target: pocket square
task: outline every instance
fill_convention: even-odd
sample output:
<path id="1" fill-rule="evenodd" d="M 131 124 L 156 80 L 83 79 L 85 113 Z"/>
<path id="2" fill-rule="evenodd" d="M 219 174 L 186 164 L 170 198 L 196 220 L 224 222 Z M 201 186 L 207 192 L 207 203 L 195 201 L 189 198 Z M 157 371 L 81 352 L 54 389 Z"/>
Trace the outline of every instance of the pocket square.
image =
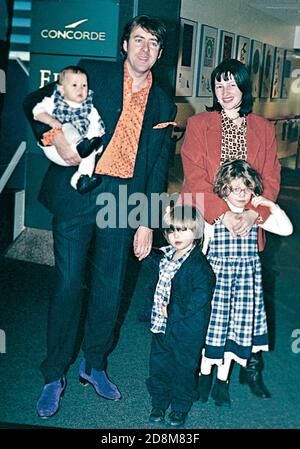
<path id="1" fill-rule="evenodd" d="M 163 122 L 158 124 L 154 126 L 153 125 L 153 129 L 160 129 L 165 128 L 170 125 L 175 126 L 177 126 L 177 123 L 172 121 L 170 122 Z"/>

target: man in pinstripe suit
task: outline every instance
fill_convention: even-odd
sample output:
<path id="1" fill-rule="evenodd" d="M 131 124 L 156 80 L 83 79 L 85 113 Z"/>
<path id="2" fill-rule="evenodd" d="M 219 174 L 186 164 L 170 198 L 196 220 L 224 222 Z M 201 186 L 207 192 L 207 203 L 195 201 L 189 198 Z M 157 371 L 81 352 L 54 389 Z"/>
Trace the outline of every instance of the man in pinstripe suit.
<path id="1" fill-rule="evenodd" d="M 114 329 L 119 307 L 127 259 L 133 240 L 133 251 L 140 261 L 149 254 L 152 243 L 152 231 L 149 220 L 151 212 L 150 208 L 136 229 L 118 224 L 114 227 L 105 227 L 105 223 L 100 221 L 102 195 L 111 194 L 116 201 L 117 217 L 121 216 L 122 206 L 119 201 L 120 188 L 125 189 L 128 195 L 138 192 L 144 194 L 150 204 L 151 194 L 166 191 L 170 146 L 171 124 L 175 117 L 176 108 L 173 102 L 152 78 L 151 69 L 162 53 L 166 30 L 163 23 L 147 16 L 137 16 L 126 26 L 122 40 L 122 49 L 126 57 L 124 62 L 111 62 L 84 60 L 79 64 L 89 73 L 89 82 L 94 91 L 94 105 L 101 113 L 106 129 L 106 141 L 105 158 L 98 161 L 96 172 L 101 174 L 103 182 L 91 192 L 82 196 L 70 186 L 69 181 L 80 160 L 70 149 L 61 134 L 55 136 L 54 144 L 62 157 L 74 166 L 66 167 L 51 164 L 44 178 L 39 199 L 53 214 L 54 251 L 56 264 L 56 288 L 50 304 L 48 323 L 47 357 L 40 367 L 46 381 L 37 405 L 37 414 L 44 419 L 52 416 L 58 411 L 61 398 L 66 386 L 65 375 L 69 366 L 73 362 L 81 310 L 81 296 L 88 256 L 90 253 L 91 279 L 83 347 L 84 356 L 80 366 L 80 383 L 91 384 L 99 396 L 112 400 L 121 400 L 121 394 L 117 386 L 109 380 L 106 371 L 108 354 L 111 348 Z M 53 92 L 53 83 L 31 94 L 25 100 L 24 109 L 38 140 L 50 129 L 34 121 L 31 112 L 34 104 Z M 128 205 L 127 215 L 134 208 Z"/>

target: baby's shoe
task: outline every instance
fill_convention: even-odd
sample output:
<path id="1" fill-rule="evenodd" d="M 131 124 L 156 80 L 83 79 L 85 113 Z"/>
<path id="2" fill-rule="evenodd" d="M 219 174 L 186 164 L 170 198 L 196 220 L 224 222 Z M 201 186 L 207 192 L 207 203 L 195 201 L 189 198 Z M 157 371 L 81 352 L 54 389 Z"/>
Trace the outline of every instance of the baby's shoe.
<path id="1" fill-rule="evenodd" d="M 84 194 L 91 191 L 92 190 L 96 187 L 100 185 L 102 181 L 102 176 L 97 174 L 93 174 L 91 177 L 87 175 L 81 175 L 78 180 L 77 183 L 76 187 L 77 191 L 81 194 Z"/>
<path id="2" fill-rule="evenodd" d="M 102 142 L 102 138 L 100 137 L 95 137 L 91 139 L 84 138 L 76 147 L 77 151 L 81 158 L 84 158 L 90 155 L 93 151 L 98 149 L 101 146 Z"/>

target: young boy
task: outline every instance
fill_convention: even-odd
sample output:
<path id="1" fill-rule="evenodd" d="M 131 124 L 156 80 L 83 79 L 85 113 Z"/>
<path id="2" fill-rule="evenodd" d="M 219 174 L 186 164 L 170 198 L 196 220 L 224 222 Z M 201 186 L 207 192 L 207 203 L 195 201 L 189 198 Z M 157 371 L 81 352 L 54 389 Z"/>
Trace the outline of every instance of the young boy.
<path id="1" fill-rule="evenodd" d="M 71 185 L 80 193 L 85 193 L 91 190 L 95 187 L 100 184 L 102 178 L 98 175 L 93 175 L 96 155 L 102 152 L 102 137 L 105 133 L 104 124 L 98 112 L 92 103 L 93 92 L 88 89 L 88 77 L 86 71 L 77 66 L 68 66 L 61 71 L 59 75 L 59 84 L 51 97 L 46 97 L 32 109 L 34 119 L 50 126 L 52 129 L 43 135 L 42 144 L 42 148 L 46 156 L 54 163 L 65 166 L 70 165 L 61 157 L 53 144 L 53 137 L 57 134 L 63 132 L 66 139 L 74 153 L 79 155 L 82 159 L 75 174 L 71 177 Z"/>
<path id="2" fill-rule="evenodd" d="M 154 292 L 154 298 L 151 319 L 152 342 L 150 358 L 150 376 L 147 380 L 147 387 L 152 399 L 152 410 L 149 418 L 150 422 L 159 423 L 164 421 L 165 413 L 170 404 L 171 408 L 167 421 L 169 425 L 176 427 L 184 425 L 193 401 L 197 399 L 196 385 L 199 360 L 207 329 L 210 311 L 210 303 L 215 283 L 214 275 L 210 266 L 202 252 L 199 244 L 202 240 L 204 225 L 203 219 L 196 209 L 190 206 L 175 206 L 164 215 L 163 222 L 165 236 L 170 245 L 162 248 L 157 252 L 153 251 L 145 261 L 152 269 L 149 281 Z"/>

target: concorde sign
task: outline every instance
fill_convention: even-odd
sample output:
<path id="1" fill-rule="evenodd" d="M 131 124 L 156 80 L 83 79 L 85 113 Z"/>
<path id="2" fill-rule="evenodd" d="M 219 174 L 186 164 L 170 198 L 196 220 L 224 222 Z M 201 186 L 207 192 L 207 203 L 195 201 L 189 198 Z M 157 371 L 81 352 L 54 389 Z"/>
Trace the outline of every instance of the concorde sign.
<path id="1" fill-rule="evenodd" d="M 84 2 L 76 0 L 65 2 L 52 2 L 47 0 L 42 2 L 38 1 L 33 2 L 32 15 L 31 53 L 75 55 L 106 57 L 113 58 L 117 56 L 118 46 L 118 31 L 119 9 L 117 2 L 106 0 L 89 0 L 89 2 Z"/>

